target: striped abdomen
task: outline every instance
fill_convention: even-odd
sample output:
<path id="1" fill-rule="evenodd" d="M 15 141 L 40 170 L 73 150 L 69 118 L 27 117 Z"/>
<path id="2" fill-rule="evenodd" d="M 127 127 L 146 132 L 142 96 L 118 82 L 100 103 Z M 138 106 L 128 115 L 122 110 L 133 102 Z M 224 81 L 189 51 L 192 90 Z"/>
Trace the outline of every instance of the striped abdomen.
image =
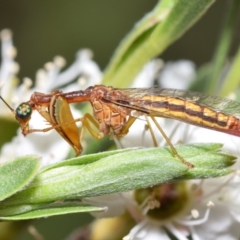
<path id="1" fill-rule="evenodd" d="M 163 96 L 144 96 L 141 100 L 137 100 L 137 105 L 142 109 L 146 110 L 150 115 L 169 118 L 173 118 L 178 120 L 207 128 L 229 133 L 235 135 L 240 136 L 240 120 L 236 117 L 232 115 L 225 114 L 219 111 L 197 104 L 192 101 L 184 100 L 185 99 Z M 135 105 L 134 103 L 131 104 Z"/>

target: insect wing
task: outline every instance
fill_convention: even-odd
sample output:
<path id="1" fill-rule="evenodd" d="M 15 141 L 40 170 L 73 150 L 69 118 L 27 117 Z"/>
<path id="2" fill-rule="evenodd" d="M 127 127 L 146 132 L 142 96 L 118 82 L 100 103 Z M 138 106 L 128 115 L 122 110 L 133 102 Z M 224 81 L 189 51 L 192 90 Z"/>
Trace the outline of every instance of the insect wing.
<path id="1" fill-rule="evenodd" d="M 138 111 L 138 115 L 145 114 L 158 117 L 171 118 L 195 125 L 240 136 L 240 103 L 238 102 L 223 98 L 196 92 L 172 89 L 148 88 L 150 89 L 115 89 L 106 95 L 105 101 L 108 101 L 114 104 L 134 110 Z"/>
<path id="2" fill-rule="evenodd" d="M 149 88 L 127 88 L 123 89 L 113 89 L 112 93 L 108 93 L 104 98 L 105 100 L 115 104 L 130 108 L 144 112 L 153 113 L 155 112 L 156 114 L 166 105 L 174 104 L 179 106 L 179 111 L 181 107 L 183 112 L 187 104 L 193 108 L 192 110 L 196 111 L 201 107 L 209 108 L 215 112 L 220 112 L 227 115 L 231 115 L 237 117 L 235 118 L 240 118 L 240 104 L 239 102 L 228 99 L 197 92 L 181 90 L 171 89 Z M 153 102 L 157 107 L 157 103 L 159 103 L 159 109 L 150 107 Z M 123 94 L 115 94 L 116 91 Z M 189 104 L 193 103 L 193 105 Z"/>

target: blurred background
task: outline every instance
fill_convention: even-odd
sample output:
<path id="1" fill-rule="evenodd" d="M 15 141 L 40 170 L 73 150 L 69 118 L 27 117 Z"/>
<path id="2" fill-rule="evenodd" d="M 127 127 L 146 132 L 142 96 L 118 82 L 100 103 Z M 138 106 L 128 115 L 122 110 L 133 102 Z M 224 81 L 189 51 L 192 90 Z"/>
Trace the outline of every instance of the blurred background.
<path id="1" fill-rule="evenodd" d="M 66 58 L 69 64 L 74 60 L 76 51 L 82 48 L 89 48 L 93 50 L 95 60 L 103 70 L 109 61 L 116 47 L 124 36 L 131 30 L 135 23 L 154 7 L 157 1 L 155 0 L 142 0 L 138 1 L 134 0 L 121 1 L 101 0 L 102 1 L 93 0 L 89 1 L 85 0 L 81 1 L 73 0 L 68 2 L 63 0 L 37 1 L 24 0 L 20 1 L 9 0 L 7 1 L 0 1 L 0 29 L 9 28 L 13 31 L 14 37 L 14 43 L 18 50 L 17 60 L 21 67 L 19 76 L 33 78 L 37 69 L 41 67 L 47 62 L 53 59 L 54 55 L 60 55 Z M 227 4 L 227 1 L 217 1 L 204 16 L 204 17 L 179 40 L 166 51 L 163 55 L 164 60 L 191 59 L 199 65 L 210 60 L 218 38 Z"/>
<path id="2" fill-rule="evenodd" d="M 64 0 L 38 1 L 23 0 L 19 1 L 9 0 L 7 1 L 0 1 L 0 30 L 7 28 L 11 29 L 13 32 L 14 43 L 18 51 L 17 61 L 20 65 L 19 78 L 28 77 L 34 79 L 36 70 L 40 68 L 47 62 L 52 60 L 54 56 L 59 55 L 63 56 L 69 65 L 74 60 L 76 52 L 82 48 L 90 48 L 94 53 L 94 59 L 100 66 L 103 71 L 110 59 L 115 49 L 123 37 L 131 30 L 135 23 L 154 7 L 157 1 L 155 0 L 128 0 L 122 1 L 102 0 L 62 1 Z M 183 59 L 189 59 L 195 62 L 199 66 L 211 60 L 221 28 L 225 12 L 227 5 L 227 1 L 217 1 L 203 17 L 200 21 L 196 24 L 179 40 L 175 43 L 161 56 L 165 61 Z M 91 216 L 84 214 L 75 214 L 38 220 L 31 222 L 46 239 L 63 239 L 74 229 L 91 221 Z M 23 240 L 34 239 L 24 229 L 23 235 L 18 240 Z M 235 43 L 239 42 L 240 38 L 239 32 L 235 37 Z M 231 47 L 232 54 L 236 50 L 235 47 Z"/>

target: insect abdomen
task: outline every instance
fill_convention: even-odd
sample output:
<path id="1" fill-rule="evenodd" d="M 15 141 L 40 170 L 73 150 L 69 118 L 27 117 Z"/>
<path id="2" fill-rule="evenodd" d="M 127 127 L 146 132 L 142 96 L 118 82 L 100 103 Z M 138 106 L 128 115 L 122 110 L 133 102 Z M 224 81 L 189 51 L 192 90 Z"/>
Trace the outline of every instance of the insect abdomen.
<path id="1" fill-rule="evenodd" d="M 240 120 L 234 116 L 225 114 L 200 105 L 193 102 L 177 98 L 161 96 L 152 97 L 147 95 L 144 99 L 139 101 L 138 104 L 145 109 L 148 109 L 149 114 L 156 116 L 163 117 L 172 118 L 195 125 L 201 126 L 212 129 L 220 131 L 227 132 L 234 135 L 240 136 Z"/>

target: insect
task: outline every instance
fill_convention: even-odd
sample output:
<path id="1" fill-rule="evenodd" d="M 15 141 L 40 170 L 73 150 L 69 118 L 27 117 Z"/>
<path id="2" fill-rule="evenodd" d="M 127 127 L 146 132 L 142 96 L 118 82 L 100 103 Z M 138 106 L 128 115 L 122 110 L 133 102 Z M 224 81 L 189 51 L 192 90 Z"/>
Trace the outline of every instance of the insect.
<path id="1" fill-rule="evenodd" d="M 34 92 L 31 96 L 29 101 L 20 104 L 15 110 L 11 108 L 1 96 L 0 97 L 14 114 L 21 128 L 24 135 L 34 132 L 46 132 L 54 128 L 73 148 L 78 156 L 82 151 L 78 129 L 76 125 L 76 121 L 81 121 L 93 136 L 98 139 L 110 134 L 111 130 L 116 137 L 122 137 L 127 134 L 129 129 L 136 119 L 136 116 L 144 115 L 151 118 L 170 146 L 174 155 L 191 168 L 193 165 L 184 160 L 177 152 L 171 142 L 161 128 L 154 117 L 160 117 L 176 119 L 191 124 L 238 136 L 240 136 L 240 104 L 230 100 L 195 92 L 171 89 L 147 88 L 143 89 L 135 88 L 121 89 L 99 85 L 89 87 L 85 90 L 64 93 L 58 90 L 54 91 L 49 94 Z M 79 103 L 87 101 L 91 103 L 93 110 L 93 116 L 87 113 L 83 118 L 74 119 L 69 106 L 70 103 Z M 31 115 L 34 110 L 38 110 L 36 111 L 52 125 L 44 129 L 30 129 L 29 124 L 31 119 Z M 93 124 L 98 130 L 92 129 Z M 154 134 L 151 132 L 154 140 Z"/>

